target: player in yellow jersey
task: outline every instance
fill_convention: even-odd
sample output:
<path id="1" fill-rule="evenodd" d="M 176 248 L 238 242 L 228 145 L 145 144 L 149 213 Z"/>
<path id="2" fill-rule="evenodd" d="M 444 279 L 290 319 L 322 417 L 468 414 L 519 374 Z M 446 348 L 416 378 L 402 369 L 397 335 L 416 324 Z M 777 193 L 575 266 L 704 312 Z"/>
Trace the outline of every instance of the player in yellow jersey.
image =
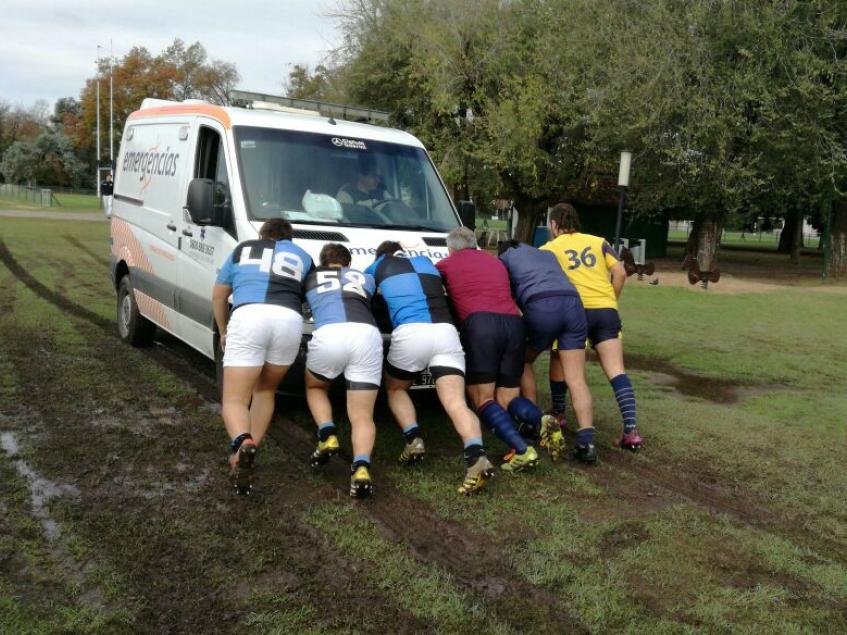
<path id="1" fill-rule="evenodd" d="M 581 224 L 575 208 L 567 203 L 560 203 L 552 208 L 548 221 L 553 239 L 540 248 L 553 253 L 579 293 L 585 309 L 588 328 L 588 340 L 597 352 L 602 367 L 615 393 L 625 428 L 618 444 L 623 448 L 638 450 L 643 443 L 636 426 L 636 402 L 632 385 L 625 371 L 618 302 L 626 277 L 624 266 L 614 249 L 602 237 L 581 233 Z M 577 442 L 572 452 L 573 457 L 584 460 L 596 457 L 593 427 L 578 431 Z M 551 377 L 557 370 L 551 361 Z"/>

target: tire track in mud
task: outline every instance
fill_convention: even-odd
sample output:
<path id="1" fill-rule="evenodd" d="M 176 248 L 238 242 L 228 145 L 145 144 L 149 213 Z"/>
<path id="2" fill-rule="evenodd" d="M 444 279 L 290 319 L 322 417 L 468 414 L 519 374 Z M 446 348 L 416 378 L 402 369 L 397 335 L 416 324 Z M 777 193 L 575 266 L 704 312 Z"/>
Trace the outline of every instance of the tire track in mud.
<path id="1" fill-rule="evenodd" d="M 564 610 L 562 599 L 553 592 L 533 585 L 517 577 L 514 571 L 508 569 L 498 554 L 507 552 L 487 538 L 476 534 L 462 524 L 444 520 L 422 502 L 410 499 L 389 487 L 380 490 L 380 496 L 361 507 L 381 532 L 388 537 L 406 544 L 415 558 L 422 562 L 432 562 L 449 572 L 460 585 L 486 598 L 488 607 L 507 623 L 514 621 L 517 608 L 524 625 L 541 619 L 541 628 L 567 629 L 569 633 L 586 631 L 575 616 Z M 120 346 L 113 324 L 40 283 L 19 264 L 4 243 L 0 240 L 0 259 L 16 277 L 41 298 L 107 333 L 114 345 Z M 137 349 L 182 379 L 207 401 L 217 402 L 217 389 L 214 380 L 163 347 Z M 270 436 L 284 447 L 296 448 L 298 456 L 308 456 L 312 451 L 312 436 L 298 426 L 284 423 L 278 417 Z M 301 501 L 308 501 L 320 497 L 336 497 L 337 490 L 327 484 L 320 493 L 310 486 L 302 490 Z M 348 476 L 341 465 L 329 469 L 343 472 L 345 481 Z M 308 473 L 307 466 L 297 464 L 302 474 Z M 313 545 L 318 549 L 326 545 Z"/>
<path id="2" fill-rule="evenodd" d="M 84 244 L 84 243 L 77 238 L 69 234 L 62 234 L 61 237 L 74 247 L 87 255 L 91 258 L 98 264 L 108 268 L 109 264 L 108 258 L 103 256 L 105 254 L 100 254 Z"/>

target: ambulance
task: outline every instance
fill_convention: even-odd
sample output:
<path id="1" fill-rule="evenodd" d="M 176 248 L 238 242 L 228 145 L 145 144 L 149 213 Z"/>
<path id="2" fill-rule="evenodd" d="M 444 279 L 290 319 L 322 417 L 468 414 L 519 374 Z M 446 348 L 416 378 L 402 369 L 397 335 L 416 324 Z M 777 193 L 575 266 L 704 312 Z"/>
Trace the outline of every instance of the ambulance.
<path id="1" fill-rule="evenodd" d="M 373 261 L 376 247 L 384 240 L 398 241 L 409 255 L 425 255 L 435 262 L 447 256 L 446 233 L 462 224 L 473 227 L 474 211 L 471 204 L 454 205 L 423 144 L 412 135 L 396 129 L 345 120 L 316 111 L 298 110 L 267 104 L 250 107 L 222 107 L 195 100 L 181 102 L 147 99 L 127 120 L 115 166 L 113 212 L 111 220 L 111 273 L 117 296 L 117 324 L 120 338 L 133 345 L 150 344 L 157 329 L 163 329 L 219 364 L 221 357 L 212 306 L 212 290 L 219 268 L 239 242 L 257 238 L 260 226 L 267 219 L 284 217 L 293 224 L 293 240 L 317 261 L 321 248 L 328 242 L 342 243 L 352 252 L 352 266 L 362 270 Z M 377 178 L 380 200 L 362 200 L 359 187 Z M 309 338 L 312 328 L 307 315 L 303 338 Z"/>

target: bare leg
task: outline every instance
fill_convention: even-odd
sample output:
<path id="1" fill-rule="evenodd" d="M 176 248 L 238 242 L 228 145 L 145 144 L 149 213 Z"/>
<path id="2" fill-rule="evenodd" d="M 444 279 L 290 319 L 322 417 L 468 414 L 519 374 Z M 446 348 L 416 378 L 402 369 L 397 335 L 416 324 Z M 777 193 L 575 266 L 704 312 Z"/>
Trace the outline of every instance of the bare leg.
<path id="1" fill-rule="evenodd" d="M 391 411 L 401 428 L 404 428 L 414 423 L 417 423 L 414 405 L 408 393 L 408 391 L 413 382 L 412 380 L 403 380 L 392 377 L 390 374 L 385 374 L 388 403 Z"/>
<path id="2" fill-rule="evenodd" d="M 549 379 L 552 381 L 557 381 L 561 382 L 565 380 L 564 370 L 559 356 L 553 351 L 551 351 L 549 367 Z"/>
<path id="3" fill-rule="evenodd" d="M 495 383 L 489 383 L 487 384 L 467 385 L 467 392 L 475 408 L 477 409 L 486 402 L 494 399 L 495 395 Z"/>
<path id="4" fill-rule="evenodd" d="M 521 392 L 520 388 L 514 388 L 496 387 L 496 400 L 504 409 L 508 411 L 508 406 L 516 397 L 520 396 Z"/>
<path id="5" fill-rule="evenodd" d="M 537 390 L 534 372 L 533 365 L 540 352 L 527 347 L 525 354 L 525 359 L 524 370 L 521 378 L 520 389 L 520 394 L 534 403 L 537 403 Z"/>
<path id="6" fill-rule="evenodd" d="M 347 390 L 347 404 L 348 416 L 351 423 L 351 429 L 352 443 L 354 456 L 368 455 L 372 453 L 375 440 L 376 432 L 373 416 L 375 402 L 377 397 L 378 390 Z"/>
<path id="7" fill-rule="evenodd" d="M 585 377 L 585 349 L 579 349 L 575 350 L 559 350 L 559 356 L 564 373 L 564 377 L 571 394 L 571 398 L 578 424 L 580 429 L 593 427 L 593 402 Z"/>
<path id="8" fill-rule="evenodd" d="M 612 379 L 625 372 L 622 341 L 620 338 L 605 340 L 595 346 L 601 366 L 608 379 Z"/>
<path id="9" fill-rule="evenodd" d="M 467 407 L 464 394 L 465 385 L 464 378 L 458 375 L 446 375 L 436 379 L 436 390 L 443 406 L 458 433 L 464 442 L 477 438 L 481 438 L 481 434 L 479 421 L 475 414 Z"/>
<path id="10" fill-rule="evenodd" d="M 307 403 L 316 425 L 317 426 L 332 421 L 332 408 L 328 393 L 331 384 L 323 381 L 316 377 L 307 369 L 305 373 Z"/>
<path id="11" fill-rule="evenodd" d="M 265 363 L 254 388 L 250 408 L 251 433 L 256 445 L 260 444 L 268 429 L 274 413 L 276 389 L 288 371 L 289 366 L 281 366 L 269 363 Z"/>
<path id="12" fill-rule="evenodd" d="M 244 433 L 252 433 L 250 411 L 250 405 L 254 388 L 263 368 L 259 367 L 224 367 L 224 373 L 222 407 L 222 413 L 225 426 L 230 438 L 234 438 Z"/>

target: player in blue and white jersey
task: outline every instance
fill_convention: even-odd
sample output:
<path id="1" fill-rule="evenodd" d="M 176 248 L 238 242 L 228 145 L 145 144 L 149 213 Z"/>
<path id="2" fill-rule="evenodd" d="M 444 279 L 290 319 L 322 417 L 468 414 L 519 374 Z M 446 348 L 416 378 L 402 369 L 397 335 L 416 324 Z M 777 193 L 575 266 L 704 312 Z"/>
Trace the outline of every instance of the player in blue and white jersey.
<path id="1" fill-rule="evenodd" d="M 406 257 L 399 242 L 385 241 L 376 249 L 376 261 L 364 271 L 374 276 L 376 284 L 387 305 L 393 328 L 390 347 L 386 362 L 386 385 L 389 405 L 404 434 L 406 445 L 400 456 L 401 463 L 413 463 L 422 459 L 425 453 L 414 406 L 408 392 L 416 376 L 428 367 L 434 379 L 439 399 L 464 443 L 464 455 L 468 470 L 464 481 L 457 491 L 462 494 L 471 494 L 482 488 L 495 471 L 483 448 L 479 420 L 468 407 L 465 398 L 465 355 L 446 300 L 440 274 L 431 261 L 424 256 Z"/>
<path id="2" fill-rule="evenodd" d="M 283 219 L 270 219 L 260 228 L 260 239 L 240 243 L 220 269 L 213 291 L 214 313 L 224 354 L 223 363 L 224 368 L 222 410 L 225 426 L 232 440 L 230 462 L 237 493 L 249 494 L 252 489 L 252 477 L 257 449 L 269 426 L 274 410 L 276 388 L 296 358 L 302 337 L 302 318 L 303 282 L 313 267 L 312 259 L 305 251 L 291 242 L 292 230 L 290 223 Z M 228 309 L 228 299 L 232 294 L 232 313 Z"/>
<path id="3" fill-rule="evenodd" d="M 375 289 L 374 278 L 350 267 L 351 252 L 342 244 L 328 243 L 320 252 L 320 264 L 305 280 L 306 295 L 316 327 L 308 346 L 306 381 L 306 393 L 308 405 L 318 427 L 318 445 L 310 460 L 313 466 L 323 465 L 340 449 L 328 394 L 332 381 L 343 373 L 347 388 L 347 406 L 354 456 L 352 468 L 350 496 L 360 498 L 372 495 L 373 487 L 369 471 L 376 432 L 373 414 L 382 373 L 383 349 L 382 338 L 371 310 L 371 304 Z"/>

